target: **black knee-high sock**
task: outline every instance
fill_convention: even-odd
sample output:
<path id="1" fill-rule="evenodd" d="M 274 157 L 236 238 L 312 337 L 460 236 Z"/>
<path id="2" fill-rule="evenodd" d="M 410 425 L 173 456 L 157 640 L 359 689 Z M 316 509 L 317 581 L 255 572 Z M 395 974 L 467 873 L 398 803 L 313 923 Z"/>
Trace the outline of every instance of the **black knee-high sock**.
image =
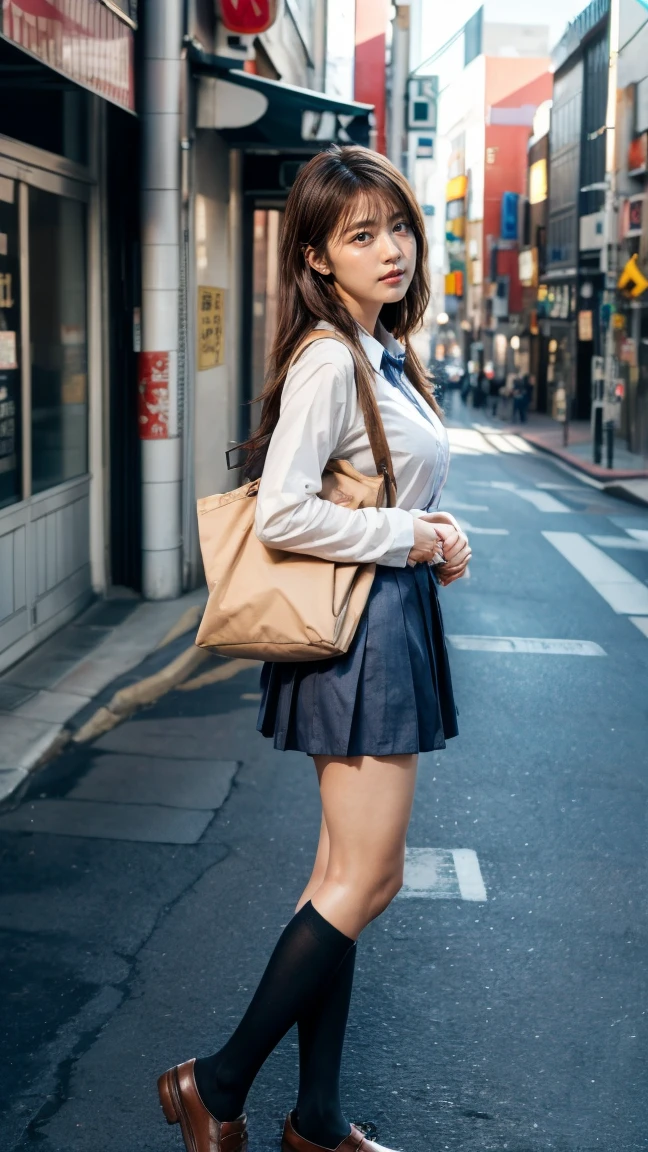
<path id="1" fill-rule="evenodd" d="M 214 1055 L 197 1061 L 194 1068 L 198 1091 L 207 1109 L 219 1121 L 232 1121 L 240 1115 L 251 1084 L 265 1060 L 311 1002 L 331 980 L 353 942 L 325 919 L 308 902 L 291 920 L 282 933 L 246 1013 L 228 1042 Z"/>
<path id="2" fill-rule="evenodd" d="M 349 1135 L 350 1125 L 343 1113 L 340 1098 L 340 1068 L 355 968 L 356 948 L 355 944 L 347 953 L 329 985 L 315 1001 L 303 1011 L 298 1020 L 300 1073 L 298 1098 L 293 1120 L 294 1126 L 303 1138 L 326 1148 L 334 1149 Z"/>

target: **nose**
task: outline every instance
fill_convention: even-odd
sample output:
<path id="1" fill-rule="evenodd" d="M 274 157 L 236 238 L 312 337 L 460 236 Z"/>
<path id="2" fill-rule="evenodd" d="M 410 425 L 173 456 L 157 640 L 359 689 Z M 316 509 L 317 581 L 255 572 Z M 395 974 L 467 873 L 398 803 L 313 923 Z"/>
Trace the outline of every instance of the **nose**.
<path id="1" fill-rule="evenodd" d="M 385 229 L 381 236 L 381 248 L 380 252 L 382 260 L 387 263 L 391 263 L 399 260 L 402 254 L 395 235 L 391 229 Z"/>

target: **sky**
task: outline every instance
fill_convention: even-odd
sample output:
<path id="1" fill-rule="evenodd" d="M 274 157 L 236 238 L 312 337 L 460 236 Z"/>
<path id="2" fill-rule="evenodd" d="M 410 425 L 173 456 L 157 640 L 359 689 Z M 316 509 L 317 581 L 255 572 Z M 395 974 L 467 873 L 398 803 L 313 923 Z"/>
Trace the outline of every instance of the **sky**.
<path id="1" fill-rule="evenodd" d="M 550 24 L 550 46 L 554 47 L 562 35 L 568 22 L 587 6 L 587 0 L 542 0 L 541 5 L 535 0 L 488 0 L 487 19 L 491 21 L 536 24 Z M 455 0 L 450 4 L 444 4 L 436 0 L 423 0 L 422 59 L 430 55 L 455 33 L 480 6 L 480 0 Z"/>

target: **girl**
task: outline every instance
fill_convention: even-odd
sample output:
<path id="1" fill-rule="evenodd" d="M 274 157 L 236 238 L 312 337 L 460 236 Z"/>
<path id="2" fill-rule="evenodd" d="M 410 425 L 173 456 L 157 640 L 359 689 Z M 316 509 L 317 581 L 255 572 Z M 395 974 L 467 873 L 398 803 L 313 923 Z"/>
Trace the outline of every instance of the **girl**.
<path id="1" fill-rule="evenodd" d="M 314 758 L 324 811 L 313 873 L 239 1026 L 218 1053 L 173 1068 L 159 1079 L 160 1099 L 169 1122 L 180 1121 L 188 1152 L 246 1152 L 247 1134 L 244 1103 L 251 1084 L 269 1054 L 295 1022 L 299 1030 L 300 1075 L 297 1105 L 286 1119 L 281 1151 L 390 1152 L 369 1140 L 346 1119 L 340 1104 L 339 1073 L 355 963 L 355 942 L 365 926 L 384 910 L 400 889 L 419 752 L 442 748 L 458 728 L 432 564 L 437 564 L 443 586 L 464 575 L 471 554 L 467 540 L 452 517 L 436 510 L 448 469 L 448 439 L 424 371 L 407 338 L 423 318 L 429 295 L 425 233 L 421 213 L 406 178 L 383 156 L 356 146 L 330 149 L 304 165 L 288 198 L 281 245 L 278 326 L 259 429 L 247 444 L 250 474 L 262 467 L 255 531 L 265 545 L 339 561 L 377 563 L 376 577 L 360 624 L 347 654 L 318 662 L 265 664 L 262 674 L 263 695 L 258 727 L 280 749 L 302 750 Z M 374 389 L 392 455 L 397 493 L 396 507 L 353 510 L 320 498 L 323 471 L 330 458 L 344 458 L 364 473 L 376 473 L 356 387 L 363 373 Z M 340 333 L 346 341 L 316 339 L 296 356 L 304 337 L 315 328 Z"/>

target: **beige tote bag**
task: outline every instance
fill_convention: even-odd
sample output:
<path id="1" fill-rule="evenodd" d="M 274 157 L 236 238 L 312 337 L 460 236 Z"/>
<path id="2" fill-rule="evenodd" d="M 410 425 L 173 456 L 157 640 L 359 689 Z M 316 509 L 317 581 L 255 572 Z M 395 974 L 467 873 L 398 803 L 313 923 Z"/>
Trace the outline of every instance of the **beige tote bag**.
<path id="1" fill-rule="evenodd" d="M 209 596 L 195 644 L 223 656 L 275 661 L 306 661 L 338 656 L 348 650 L 368 597 L 375 574 L 375 564 L 340 563 L 264 546 L 253 531 L 259 479 L 228 493 L 214 495 L 197 501 L 199 536 Z M 324 473 L 321 497 L 351 508 L 380 506 L 388 493 L 388 503 L 393 505 L 395 489 L 391 459 L 375 397 L 372 392 L 365 418 L 378 475 L 368 476 L 355 470 L 347 461 L 331 460 Z M 317 329 L 304 340 L 292 362 L 314 339 L 331 338 L 347 343 L 343 336 Z"/>

